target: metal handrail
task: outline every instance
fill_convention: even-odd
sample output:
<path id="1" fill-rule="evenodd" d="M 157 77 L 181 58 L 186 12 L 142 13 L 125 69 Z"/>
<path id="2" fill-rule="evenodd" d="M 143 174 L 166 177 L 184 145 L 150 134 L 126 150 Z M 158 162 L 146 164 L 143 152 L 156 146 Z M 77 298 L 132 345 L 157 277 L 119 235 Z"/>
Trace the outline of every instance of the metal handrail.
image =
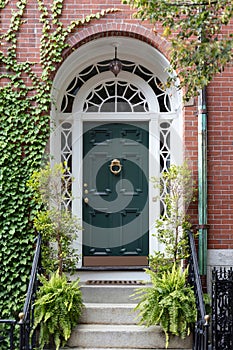
<path id="1" fill-rule="evenodd" d="M 41 250 L 41 235 L 38 235 L 36 240 L 37 240 L 36 248 L 32 266 L 30 279 L 29 283 L 26 297 L 24 305 L 23 312 L 24 316 L 22 317 L 27 317 L 29 310 L 32 298 L 33 298 L 33 285 L 34 287 L 36 280 L 37 282 L 37 276 L 38 270 L 42 267 L 40 266 Z"/>
<path id="2" fill-rule="evenodd" d="M 36 239 L 36 247 L 32 265 L 31 273 L 24 305 L 23 312 L 20 312 L 19 317 L 19 322 L 15 320 L 11 319 L 0 319 L 0 324 L 7 326 L 2 331 L 0 335 L 0 347 L 2 342 L 8 342 L 10 347 L 8 350 L 15 350 L 19 343 L 19 350 L 30 350 L 35 348 L 35 334 L 32 338 L 30 335 L 33 324 L 34 318 L 34 302 L 38 285 L 38 273 L 40 273 L 41 265 L 41 237 L 39 234 Z M 19 328 L 19 339 L 17 336 L 16 329 L 17 325 Z"/>
<path id="3" fill-rule="evenodd" d="M 20 327 L 20 350 L 30 350 L 34 348 L 36 340 L 35 338 L 35 334 L 31 337 L 30 333 L 32 329 L 34 320 L 34 303 L 38 286 L 39 281 L 38 280 L 38 275 L 41 271 L 41 243 L 42 239 L 39 233 L 36 240 L 36 247 L 32 266 L 30 278 L 28 287 L 25 301 L 23 311 L 19 315 L 20 320 L 18 323 Z"/>
<path id="4" fill-rule="evenodd" d="M 196 250 L 194 237 L 192 232 L 188 230 L 188 235 L 190 251 L 189 262 L 189 283 L 193 286 L 196 299 L 197 315 L 197 320 L 195 324 L 194 333 L 193 350 L 207 350 L 209 343 L 209 317 L 206 313 L 204 301 L 201 281 L 200 276 Z"/>
<path id="5" fill-rule="evenodd" d="M 8 350 L 12 350 L 16 349 L 16 344 L 19 345 L 19 350 L 30 350 L 34 349 L 35 345 L 35 337 L 30 337 L 31 330 L 33 325 L 34 317 L 34 306 L 33 306 L 38 285 L 38 275 L 41 271 L 41 237 L 39 234 L 36 239 L 36 245 L 31 272 L 30 278 L 25 301 L 23 311 L 19 315 L 20 320 L 19 321 L 12 319 L 0 319 L 0 324 L 7 326 L 0 333 L 0 344 L 7 341 L 10 347 Z M 18 339 L 16 329 L 18 325 L 19 329 L 19 337 Z"/>

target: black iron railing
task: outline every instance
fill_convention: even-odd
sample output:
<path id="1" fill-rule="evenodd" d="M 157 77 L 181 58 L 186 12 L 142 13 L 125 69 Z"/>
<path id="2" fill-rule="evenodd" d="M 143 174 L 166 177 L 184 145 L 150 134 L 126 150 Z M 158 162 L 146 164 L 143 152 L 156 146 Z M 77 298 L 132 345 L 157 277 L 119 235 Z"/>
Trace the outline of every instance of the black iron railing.
<path id="1" fill-rule="evenodd" d="M 216 269 L 215 267 L 212 272 L 212 350 L 233 350 L 233 271 L 232 267 L 228 269 L 224 268 Z"/>
<path id="2" fill-rule="evenodd" d="M 0 319 L 0 349 L 6 349 L 13 350 L 14 348 L 15 326 L 16 328 L 17 321 L 12 319 Z"/>
<path id="3" fill-rule="evenodd" d="M 41 271 L 41 236 L 39 235 L 36 240 L 36 247 L 31 272 L 30 279 L 27 292 L 23 310 L 19 315 L 20 320 L 18 321 L 10 319 L 0 319 L 0 349 L 3 350 L 31 350 L 35 348 L 36 344 L 36 335 L 31 336 L 31 332 L 33 324 L 34 310 L 34 306 L 33 306 L 39 281 L 38 280 L 38 276 Z"/>
<path id="4" fill-rule="evenodd" d="M 203 296 L 202 286 L 200 277 L 196 250 L 194 237 L 192 232 L 188 231 L 189 244 L 190 248 L 189 267 L 189 282 L 193 287 L 196 298 L 197 316 L 197 320 L 195 324 L 194 333 L 193 346 L 193 350 L 207 350 L 209 341 L 209 317 L 206 313 L 204 301 Z"/>
<path id="5" fill-rule="evenodd" d="M 33 327 L 34 317 L 34 303 L 39 282 L 38 277 L 41 272 L 41 237 L 42 236 L 38 235 L 36 244 L 36 248 L 32 267 L 30 279 L 24 306 L 23 311 L 19 314 L 20 322 L 19 320 L 20 332 L 20 350 L 30 350 L 35 348 L 36 344 L 36 335 L 35 331 L 31 336 L 31 331 Z"/>

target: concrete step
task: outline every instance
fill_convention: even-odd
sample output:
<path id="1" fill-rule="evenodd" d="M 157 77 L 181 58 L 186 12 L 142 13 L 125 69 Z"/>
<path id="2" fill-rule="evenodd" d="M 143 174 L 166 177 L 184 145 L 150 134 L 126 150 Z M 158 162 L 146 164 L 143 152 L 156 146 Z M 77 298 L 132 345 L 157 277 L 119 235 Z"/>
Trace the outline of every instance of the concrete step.
<path id="1" fill-rule="evenodd" d="M 143 285 L 82 285 L 81 288 L 84 303 L 132 303 L 136 302 L 132 296 L 138 288 L 146 287 Z"/>
<path id="2" fill-rule="evenodd" d="M 133 349 L 165 349 L 165 337 L 163 332 L 159 326 L 155 326 L 147 328 L 145 327 L 134 325 L 115 325 L 83 324 L 78 326 L 74 329 L 67 345 L 70 347 L 94 349 L 98 348 L 109 348 L 126 349 L 124 348 Z M 179 349 L 191 349 L 191 336 L 184 340 L 180 340 L 178 337 L 171 337 L 170 342 L 170 348 Z"/>
<path id="3" fill-rule="evenodd" d="M 86 303 L 82 315 L 80 319 L 80 323 L 85 324 L 89 323 L 92 324 L 123 324 L 137 324 L 137 312 L 133 310 L 136 304 L 120 304 L 114 303 L 116 304 L 104 303 Z"/>
<path id="4" fill-rule="evenodd" d="M 155 326 L 147 328 L 142 326 L 137 326 L 137 313 L 133 311 L 138 301 L 132 296 L 136 291 L 145 285 L 119 285 L 97 284 L 93 285 L 83 284 L 81 286 L 85 308 L 79 324 L 72 332 L 72 334 L 65 349 L 82 350 L 119 350 L 141 350 L 145 349 L 150 350 L 154 350 L 165 349 L 165 334 L 159 326 Z M 169 347 L 170 350 L 191 350 L 192 346 L 192 338 L 190 337 L 183 340 L 177 337 L 171 337 Z"/>
<path id="5" fill-rule="evenodd" d="M 72 350 L 95 350 L 98 348 L 85 348 L 75 347 L 74 349 L 73 347 Z M 97 349 L 100 350 L 119 350 L 119 348 L 99 348 Z M 161 348 L 152 348 L 150 349 L 146 349 L 149 350 L 161 350 Z M 62 350 L 66 350 L 72 349 L 70 347 L 66 347 L 61 349 Z M 172 348 L 168 347 L 169 350 L 176 350 L 179 348 Z M 140 348 L 132 348 L 129 350 L 140 350 Z M 184 350 L 192 350 L 192 348 L 187 348 L 185 349 L 181 349 Z M 130 348 L 121 348 L 121 350 L 127 350 Z"/>

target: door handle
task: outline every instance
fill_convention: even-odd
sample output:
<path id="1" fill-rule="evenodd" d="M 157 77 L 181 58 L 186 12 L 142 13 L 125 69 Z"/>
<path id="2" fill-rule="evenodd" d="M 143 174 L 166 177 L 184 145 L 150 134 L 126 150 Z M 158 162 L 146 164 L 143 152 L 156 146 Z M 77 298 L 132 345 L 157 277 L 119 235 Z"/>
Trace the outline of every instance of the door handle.
<path id="1" fill-rule="evenodd" d="M 84 199 L 84 203 L 87 204 L 88 204 L 89 200 L 86 196 Z"/>

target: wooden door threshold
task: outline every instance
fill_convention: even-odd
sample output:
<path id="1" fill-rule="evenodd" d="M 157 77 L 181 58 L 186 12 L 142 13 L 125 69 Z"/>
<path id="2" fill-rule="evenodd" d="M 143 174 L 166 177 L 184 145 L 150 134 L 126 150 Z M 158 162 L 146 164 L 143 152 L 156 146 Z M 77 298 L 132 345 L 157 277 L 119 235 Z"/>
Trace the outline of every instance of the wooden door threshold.
<path id="1" fill-rule="evenodd" d="M 106 267 L 119 269 L 120 268 L 127 268 L 131 267 L 132 268 L 143 267 L 148 266 L 148 257 L 146 256 L 97 256 L 99 257 L 93 256 L 87 256 L 83 258 L 83 265 L 85 268 L 96 267 L 106 268 Z"/>
<path id="2" fill-rule="evenodd" d="M 119 271 L 117 272 L 124 271 L 144 271 L 144 270 L 149 268 L 148 264 L 143 266 L 119 266 L 121 267 L 115 266 L 88 266 L 90 267 L 83 266 L 77 269 L 79 270 L 76 271 L 96 271 L 96 272 L 100 271 L 104 272 L 105 271 Z"/>

